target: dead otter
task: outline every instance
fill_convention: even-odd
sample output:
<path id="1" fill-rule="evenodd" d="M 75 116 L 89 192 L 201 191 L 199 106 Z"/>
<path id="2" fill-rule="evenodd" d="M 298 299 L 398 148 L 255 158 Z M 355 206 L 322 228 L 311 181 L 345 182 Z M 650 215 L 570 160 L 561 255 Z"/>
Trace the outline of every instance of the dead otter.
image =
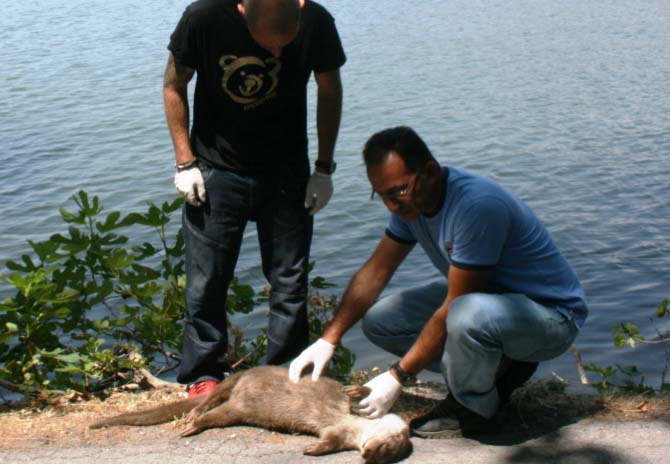
<path id="1" fill-rule="evenodd" d="M 215 391 L 208 396 L 186 399 L 144 411 L 123 414 L 98 421 L 89 427 L 94 428 L 116 425 L 152 425 L 167 422 L 190 411 L 187 417 L 187 427 L 181 432 L 181 436 L 189 436 L 210 428 L 244 424 L 258 426 L 268 429 L 317 435 L 321 440 L 303 450 L 306 455 L 322 455 L 344 450 L 359 449 L 366 462 L 375 463 L 395 462 L 408 454 L 411 449 L 408 425 L 394 413 L 373 420 L 350 414 L 350 398 L 358 399 L 368 394 L 370 389 L 355 385 L 344 388 L 337 381 L 324 377 L 315 382 L 308 376 L 302 378 L 298 384 L 289 382 L 287 368 L 272 366 L 262 366 L 234 374 L 218 385 Z"/>

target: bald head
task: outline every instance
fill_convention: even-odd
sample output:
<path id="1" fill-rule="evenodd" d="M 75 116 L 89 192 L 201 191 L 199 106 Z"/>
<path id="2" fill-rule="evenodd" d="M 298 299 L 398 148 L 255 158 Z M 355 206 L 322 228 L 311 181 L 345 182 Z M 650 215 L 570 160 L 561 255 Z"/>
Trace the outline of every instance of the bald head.
<path id="1" fill-rule="evenodd" d="M 268 33 L 278 35 L 282 35 L 295 34 L 299 26 L 301 7 L 304 3 L 304 0 L 244 0 L 242 3 L 243 7 L 242 12 L 250 29 L 257 29 L 261 28 Z"/>

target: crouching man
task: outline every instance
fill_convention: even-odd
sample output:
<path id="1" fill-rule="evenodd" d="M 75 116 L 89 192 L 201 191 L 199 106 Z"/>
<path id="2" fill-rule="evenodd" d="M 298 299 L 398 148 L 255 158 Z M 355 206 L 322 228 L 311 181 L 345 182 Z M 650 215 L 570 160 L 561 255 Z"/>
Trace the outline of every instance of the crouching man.
<path id="1" fill-rule="evenodd" d="M 386 414 L 400 394 L 403 385 L 424 368 L 443 373 L 449 392 L 447 398 L 429 413 L 412 421 L 410 425 L 416 436 L 440 438 L 493 431 L 493 416 L 514 390 L 528 380 L 540 362 L 554 358 L 570 347 L 588 312 L 582 288 L 575 274 L 541 223 L 530 208 L 494 181 L 454 167 L 440 165 L 419 136 L 409 127 L 396 127 L 376 133 L 366 143 L 363 155 L 373 195 L 380 198 L 391 214 L 389 224 L 376 249 L 350 282 L 338 308 L 320 339 L 303 351 L 289 366 L 290 381 L 297 381 L 305 367 L 313 365 L 312 380 L 318 378 L 345 332 L 362 318 L 364 334 L 376 345 L 400 357 L 387 371 L 366 383 L 372 392 L 355 407 L 359 414 L 373 418 Z M 398 267 L 418 241 L 433 263 L 446 278 L 376 300 Z"/>

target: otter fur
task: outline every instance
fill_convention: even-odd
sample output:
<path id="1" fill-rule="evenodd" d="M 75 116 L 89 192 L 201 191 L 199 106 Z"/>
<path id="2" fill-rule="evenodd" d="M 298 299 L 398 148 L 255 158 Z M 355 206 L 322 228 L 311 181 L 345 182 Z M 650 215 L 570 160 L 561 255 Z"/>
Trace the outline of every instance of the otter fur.
<path id="1" fill-rule="evenodd" d="M 245 424 L 279 431 L 317 435 L 321 440 L 302 451 L 307 455 L 323 455 L 339 451 L 358 449 L 367 463 L 382 463 L 395 462 L 406 456 L 411 450 L 408 425 L 396 414 L 388 414 L 378 419 L 368 419 L 350 413 L 350 399 L 359 399 L 369 394 L 369 388 L 356 385 L 344 387 L 333 379 L 322 377 L 314 383 L 309 376 L 305 376 L 297 383 L 289 382 L 287 368 L 272 366 L 261 366 L 233 374 L 224 381 L 208 396 L 189 398 L 143 411 L 122 414 L 95 422 L 90 428 L 119 425 L 152 425 L 167 422 L 186 414 L 186 428 L 181 432 L 181 436 L 189 436 L 211 428 Z"/>

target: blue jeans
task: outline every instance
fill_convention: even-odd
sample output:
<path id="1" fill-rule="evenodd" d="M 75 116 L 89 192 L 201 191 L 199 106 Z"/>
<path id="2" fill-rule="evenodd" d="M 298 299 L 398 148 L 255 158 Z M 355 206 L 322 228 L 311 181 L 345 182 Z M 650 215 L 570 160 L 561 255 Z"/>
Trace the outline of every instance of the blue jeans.
<path id="1" fill-rule="evenodd" d="M 487 418 L 492 417 L 498 409 L 499 401 L 495 383 L 496 374 L 503 356 L 519 361 L 536 362 L 552 359 L 567 350 L 573 342 L 578 330 L 574 322 L 553 308 L 544 306 L 521 294 L 496 294 L 474 293 L 461 296 L 452 302 L 447 318 L 447 337 L 444 352 L 440 359 L 434 359 L 426 368 L 443 374 L 450 392 L 463 406 Z M 445 300 L 447 291 L 446 282 L 439 281 L 380 299 L 366 314 L 363 321 L 363 331 L 368 339 L 386 351 L 402 356 L 408 351 L 429 319 Z"/>
<path id="2" fill-rule="evenodd" d="M 293 358 L 309 344 L 306 302 L 308 287 L 308 266 L 313 224 L 313 219 L 304 208 L 305 178 L 290 172 L 277 172 L 264 176 L 249 176 L 210 167 L 199 163 L 207 189 L 207 201 L 202 208 L 184 204 L 182 229 L 185 243 L 186 301 L 183 355 L 177 378 L 180 383 L 191 383 L 208 379 L 221 380 L 224 372 L 229 369 L 227 358 L 228 338 L 225 306 L 228 288 L 233 277 L 245 227 L 248 221 L 256 221 L 261 255 L 263 273 L 271 285 L 267 364 L 280 364 Z"/>

